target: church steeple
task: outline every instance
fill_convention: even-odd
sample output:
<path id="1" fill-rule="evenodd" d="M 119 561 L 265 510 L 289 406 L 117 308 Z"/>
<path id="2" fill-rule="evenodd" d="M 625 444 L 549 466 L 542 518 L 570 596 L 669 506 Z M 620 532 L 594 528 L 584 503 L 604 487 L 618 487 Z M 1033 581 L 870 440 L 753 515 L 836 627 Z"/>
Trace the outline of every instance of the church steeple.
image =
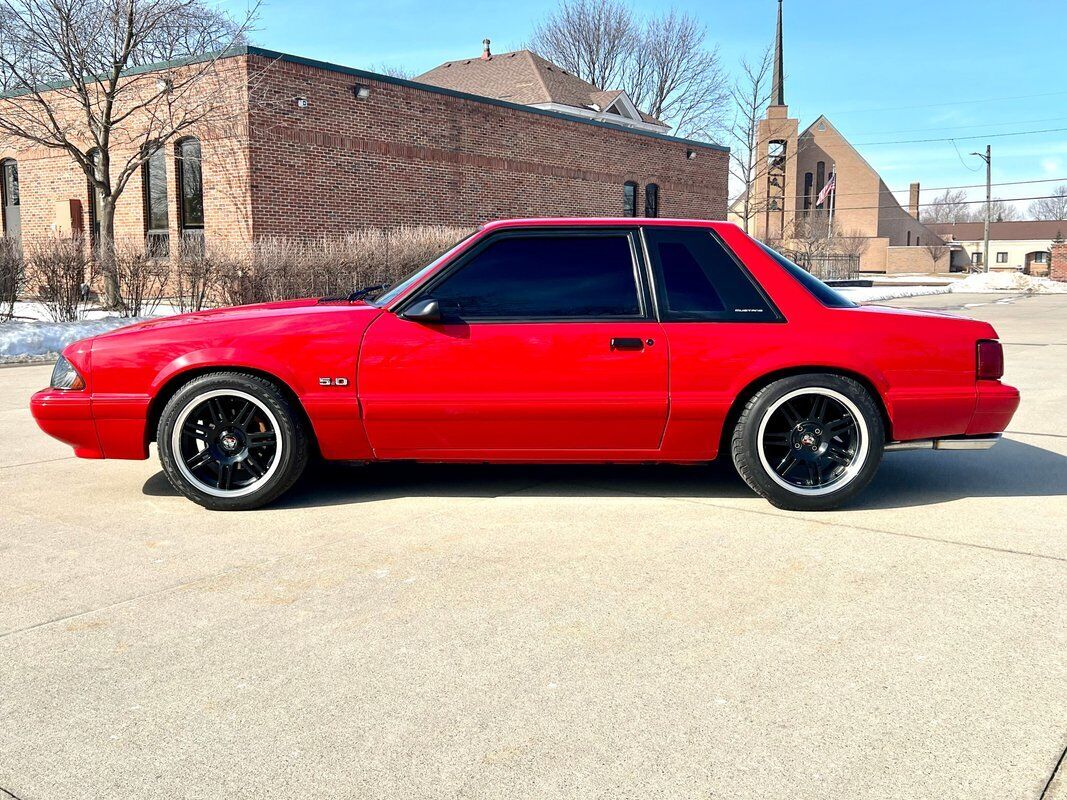
<path id="1" fill-rule="evenodd" d="M 771 99 L 771 106 L 785 106 L 784 89 L 783 44 L 783 21 L 782 0 L 778 0 L 778 12 L 775 44 L 774 65 Z"/>

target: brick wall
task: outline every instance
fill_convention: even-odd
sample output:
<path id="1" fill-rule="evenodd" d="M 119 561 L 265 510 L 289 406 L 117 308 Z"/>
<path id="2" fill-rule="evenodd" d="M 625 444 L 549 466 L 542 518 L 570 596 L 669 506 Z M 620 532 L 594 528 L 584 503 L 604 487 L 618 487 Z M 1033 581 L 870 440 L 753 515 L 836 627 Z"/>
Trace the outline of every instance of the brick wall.
<path id="1" fill-rule="evenodd" d="M 225 59 L 222 74 L 236 92 L 250 91 L 228 124 L 195 127 L 185 133 L 202 139 L 206 233 L 209 243 L 273 235 L 297 236 L 339 233 L 362 227 L 420 224 L 472 225 L 499 217 L 622 215 L 624 181 L 638 183 L 638 211 L 643 215 L 646 184 L 659 184 L 660 216 L 725 219 L 729 154 L 713 147 L 636 133 L 453 95 L 284 58 L 252 54 Z M 77 199 L 90 209 L 86 178 L 65 154 L 0 141 L 0 156 L 19 160 L 23 236 L 46 235 L 54 222 L 56 202 Z M 134 176 L 116 208 L 116 235 L 141 236 L 145 228 L 140 174 Z M 174 157 L 169 157 L 167 171 L 171 239 L 176 240 L 179 215 Z M 370 98 L 357 101 L 352 90 L 357 83 L 371 87 Z M 305 108 L 297 107 L 297 97 L 308 100 Z"/>
<path id="2" fill-rule="evenodd" d="M 727 153 L 715 150 L 391 83 L 374 81 L 306 65 L 251 57 L 252 82 L 263 87 L 250 105 L 252 192 L 256 235 L 294 232 L 319 233 L 354 227 L 405 224 L 473 225 L 497 217 L 622 215 L 623 183 L 629 179 L 639 183 L 639 213 L 644 213 L 644 186 L 652 182 L 660 186 L 660 215 L 723 219 L 726 211 Z M 358 83 L 372 90 L 367 100 L 356 100 L 352 89 Z M 306 98 L 307 108 L 297 108 L 294 97 Z"/>
<path id="3" fill-rule="evenodd" d="M 1049 277 L 1055 280 L 1063 281 L 1067 281 L 1067 242 L 1053 242 L 1050 265 Z"/>

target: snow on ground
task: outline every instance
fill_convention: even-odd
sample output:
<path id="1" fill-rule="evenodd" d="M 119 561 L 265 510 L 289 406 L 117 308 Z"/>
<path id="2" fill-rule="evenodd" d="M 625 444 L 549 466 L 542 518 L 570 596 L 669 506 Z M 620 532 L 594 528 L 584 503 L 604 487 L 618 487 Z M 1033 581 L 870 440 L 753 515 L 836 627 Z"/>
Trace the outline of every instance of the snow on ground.
<path id="1" fill-rule="evenodd" d="M 1019 272 L 992 272 L 972 274 L 952 285 L 951 291 L 961 293 L 1014 292 L 1050 294 L 1067 294 L 1067 282 L 1055 281 L 1048 278 L 1042 278 L 1026 275 Z"/>
<path id="2" fill-rule="evenodd" d="M 74 322 L 61 322 L 19 321 L 0 323 L 0 361 L 17 360 L 36 360 L 31 357 L 44 357 L 61 351 L 72 342 L 140 321 L 148 318 L 128 318 L 112 316 Z"/>
<path id="3" fill-rule="evenodd" d="M 870 287 L 834 287 L 839 292 L 856 303 L 868 303 L 898 298 L 949 293 L 970 293 L 979 294 L 1008 292 L 1017 294 L 1024 293 L 1067 293 L 1067 283 L 1025 275 L 1019 272 L 974 273 L 962 278 L 931 278 L 920 276 L 879 276 L 874 279 L 878 285 Z M 916 286 L 899 286 L 887 285 L 896 282 L 924 283 Z"/>
<path id="4" fill-rule="evenodd" d="M 51 322 L 44 307 L 38 303 L 15 303 L 14 318 L 10 321 L 0 323 L 0 362 L 27 362 L 51 360 L 70 343 L 151 318 L 178 313 L 178 309 L 168 304 L 158 306 L 151 315 L 133 318 L 116 316 L 111 312 L 100 309 L 87 309 L 82 320 L 71 322 Z"/>
<path id="5" fill-rule="evenodd" d="M 905 286 L 840 287 L 834 287 L 837 292 L 856 303 L 866 303 L 906 297 L 949 293 L 953 289 L 948 285 L 941 284 L 939 285 Z"/>

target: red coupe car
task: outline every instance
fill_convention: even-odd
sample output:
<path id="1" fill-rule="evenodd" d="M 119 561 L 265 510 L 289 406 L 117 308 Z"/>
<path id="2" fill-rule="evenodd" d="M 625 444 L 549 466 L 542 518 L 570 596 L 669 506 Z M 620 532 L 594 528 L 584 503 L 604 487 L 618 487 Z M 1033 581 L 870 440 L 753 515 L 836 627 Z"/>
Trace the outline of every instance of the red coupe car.
<path id="1" fill-rule="evenodd" d="M 386 290 L 360 290 L 345 298 L 309 299 L 206 311 L 144 322 L 70 345 L 55 367 L 50 388 L 33 395 L 32 412 L 41 428 L 87 458 L 145 459 L 155 439 L 165 474 L 181 494 L 210 509 L 249 509 L 268 503 L 294 485 L 312 452 L 327 460 L 467 462 L 706 462 L 726 453 L 750 488 L 781 508 L 830 509 L 854 497 L 872 478 L 885 450 L 908 448 L 969 449 L 991 447 L 1019 405 L 1019 391 L 1001 383 L 1004 356 L 990 324 L 940 314 L 856 305 L 732 224 L 697 220 L 631 219 L 516 219 L 488 224 L 415 274 Z"/>

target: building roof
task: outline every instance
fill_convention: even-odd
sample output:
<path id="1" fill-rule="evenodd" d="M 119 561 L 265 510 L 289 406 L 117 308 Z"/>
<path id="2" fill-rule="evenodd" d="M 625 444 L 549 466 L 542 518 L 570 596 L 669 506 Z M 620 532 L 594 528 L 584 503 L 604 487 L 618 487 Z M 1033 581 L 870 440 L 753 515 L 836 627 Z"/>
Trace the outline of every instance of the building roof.
<path id="1" fill-rule="evenodd" d="M 1058 237 L 1067 237 L 1067 221 L 1030 220 L 1024 221 L 990 222 L 990 239 L 1003 241 L 1016 240 L 1052 240 Z M 957 241 L 975 241 L 984 239 L 984 222 L 966 222 L 964 223 L 926 223 L 928 228 L 944 238 L 951 237 Z"/>
<path id="2" fill-rule="evenodd" d="M 447 62 L 415 78 L 418 82 L 524 105 L 561 105 L 631 121 L 638 121 L 668 129 L 666 124 L 638 110 L 623 91 L 601 89 L 529 50 L 519 50 L 510 52 Z M 630 112 L 640 116 L 635 120 Z"/>

